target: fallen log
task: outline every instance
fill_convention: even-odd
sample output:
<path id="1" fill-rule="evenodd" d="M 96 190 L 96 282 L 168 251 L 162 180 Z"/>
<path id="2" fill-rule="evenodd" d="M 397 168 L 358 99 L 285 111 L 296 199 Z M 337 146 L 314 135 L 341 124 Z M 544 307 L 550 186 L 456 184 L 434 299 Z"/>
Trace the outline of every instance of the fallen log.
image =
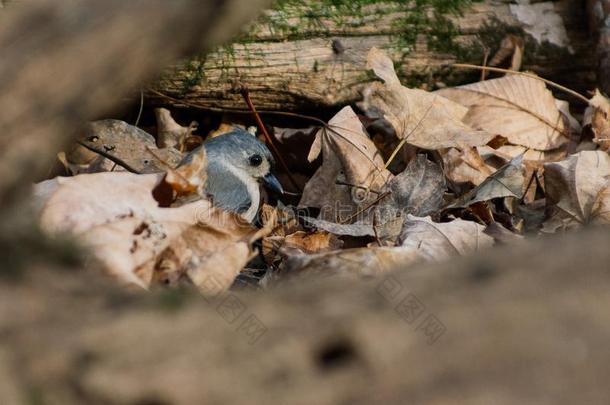
<path id="1" fill-rule="evenodd" d="M 519 4 L 506 0 L 489 0 L 471 3 L 465 0 L 453 0 L 455 8 L 461 15 L 445 11 L 425 17 L 433 11 L 413 9 L 401 2 L 384 2 L 359 6 L 359 0 L 350 6 L 333 6 L 342 3 L 319 0 L 305 7 L 286 0 L 287 5 L 270 11 L 237 40 L 203 57 L 190 59 L 167 72 L 153 89 L 179 100 L 164 98 L 153 92 L 148 92 L 148 101 L 155 105 L 183 106 L 191 103 L 210 108 L 243 108 L 244 104 L 238 90 L 241 84 L 248 85 L 253 103 L 260 109 L 283 110 L 303 110 L 344 105 L 359 100 L 362 87 L 373 79 L 365 67 L 366 55 L 371 47 L 385 48 L 392 55 L 403 81 L 408 85 L 430 89 L 478 79 L 479 74 L 443 68 L 446 64 L 458 61 L 483 64 L 486 52 L 490 61 L 506 35 L 517 35 L 525 43 L 523 68 L 580 91 L 591 90 L 595 85 L 595 57 L 586 26 L 585 6 L 578 0 Z"/>

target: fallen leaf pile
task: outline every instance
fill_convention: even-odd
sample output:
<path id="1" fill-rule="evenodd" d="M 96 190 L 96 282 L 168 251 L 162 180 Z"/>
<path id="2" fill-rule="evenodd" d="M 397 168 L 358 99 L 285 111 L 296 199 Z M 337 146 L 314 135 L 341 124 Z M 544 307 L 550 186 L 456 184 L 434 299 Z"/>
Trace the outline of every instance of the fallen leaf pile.
<path id="1" fill-rule="evenodd" d="M 514 74 L 435 92 L 407 88 L 401 84 L 391 60 L 382 50 L 371 49 L 366 64 L 380 80 L 365 87 L 358 114 L 349 106 L 342 108 L 324 127 L 274 130 L 283 158 L 305 185 L 298 199 L 283 197 L 276 205 L 263 204 L 255 226 L 246 222 L 238 215 L 215 208 L 205 193 L 207 159 L 203 147 L 187 166 L 175 167 L 195 137 L 196 123 L 184 127 L 175 122 L 167 109 L 157 109 L 157 139 L 138 128 L 116 120 L 97 121 L 86 128 L 79 144 L 61 158 L 72 177 L 58 178 L 36 184 L 34 201 L 43 228 L 50 234 L 68 233 L 89 248 L 93 255 L 121 282 L 146 288 L 156 285 L 194 285 L 207 295 L 228 289 L 241 277 L 262 288 L 288 275 L 314 275 L 374 276 L 399 267 L 404 269 L 418 262 L 446 260 L 455 256 L 469 255 L 496 244 L 513 243 L 591 224 L 610 224 L 610 101 L 597 91 L 580 121 L 570 114 L 569 103 L 558 99 L 538 78 Z M 135 170 L 138 174 L 124 172 L 126 166 Z"/>
<path id="2" fill-rule="evenodd" d="M 139 175 L 128 173 L 94 173 L 65 178 L 58 178 L 38 184 L 35 191 L 39 205 L 41 224 L 44 230 L 52 234 L 68 231 L 90 248 L 97 259 L 103 263 L 110 273 L 121 281 L 146 288 L 154 281 L 177 286 L 186 279 L 207 293 L 228 288 L 236 276 L 253 254 L 252 243 L 265 233 L 244 222 L 238 215 L 215 209 L 207 200 L 202 199 L 173 208 L 161 208 L 151 192 L 162 180 L 163 175 L 155 174 Z"/>

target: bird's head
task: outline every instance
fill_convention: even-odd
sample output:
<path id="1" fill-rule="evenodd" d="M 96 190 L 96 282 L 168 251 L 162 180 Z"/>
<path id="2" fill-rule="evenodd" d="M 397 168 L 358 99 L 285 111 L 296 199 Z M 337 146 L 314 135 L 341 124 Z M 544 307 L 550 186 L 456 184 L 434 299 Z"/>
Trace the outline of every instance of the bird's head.
<path id="1" fill-rule="evenodd" d="M 273 156 L 265 144 L 259 141 L 256 137 L 241 129 L 237 129 L 228 133 L 213 138 L 205 142 L 204 144 L 209 162 L 222 162 L 233 167 L 258 182 L 262 183 L 270 189 L 281 194 L 283 190 L 281 185 L 277 179 L 272 173 L 274 162 Z"/>

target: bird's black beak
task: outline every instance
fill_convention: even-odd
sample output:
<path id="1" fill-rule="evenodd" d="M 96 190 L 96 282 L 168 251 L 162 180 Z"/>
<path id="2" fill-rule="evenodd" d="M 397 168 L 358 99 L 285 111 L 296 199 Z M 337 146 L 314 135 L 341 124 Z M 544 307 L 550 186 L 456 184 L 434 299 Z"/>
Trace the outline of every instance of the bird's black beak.
<path id="1" fill-rule="evenodd" d="M 280 183 L 276 177 L 272 174 L 270 173 L 263 177 L 263 179 L 264 185 L 269 189 L 279 194 L 284 194 L 284 191 Z"/>

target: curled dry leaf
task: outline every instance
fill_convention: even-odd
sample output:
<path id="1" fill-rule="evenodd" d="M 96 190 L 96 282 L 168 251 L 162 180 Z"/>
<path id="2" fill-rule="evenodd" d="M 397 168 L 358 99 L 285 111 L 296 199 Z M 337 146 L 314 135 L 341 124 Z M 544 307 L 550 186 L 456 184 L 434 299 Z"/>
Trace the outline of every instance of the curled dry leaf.
<path id="1" fill-rule="evenodd" d="M 411 161 L 403 172 L 393 178 L 388 184 L 389 196 L 381 201 L 373 210 L 373 231 L 377 241 L 384 244 L 393 243 L 400 233 L 404 218 L 408 213 L 419 217 L 436 213 L 444 203 L 444 196 L 446 189 L 445 177 L 440 167 L 427 159 L 425 155 L 419 154 Z"/>
<path id="2" fill-rule="evenodd" d="M 407 88 L 401 85 L 394 69 L 392 60 L 382 51 L 373 47 L 368 54 L 367 65 L 386 84 L 373 83 L 366 89 L 362 105 L 365 110 L 377 110 L 382 112 L 386 120 L 390 122 L 400 139 L 407 138 L 407 142 L 421 148 L 433 150 L 451 147 L 477 146 L 484 145 L 492 139 L 493 135 L 483 130 L 473 128 L 462 120 L 468 112 L 467 108 L 436 93 L 430 93 L 423 90 Z"/>
<path id="3" fill-rule="evenodd" d="M 485 227 L 474 222 L 457 219 L 447 223 L 435 223 L 428 217 L 420 218 L 409 215 L 404 224 L 400 238 L 401 246 L 416 250 L 421 256 L 428 260 L 444 260 L 453 256 L 470 254 L 493 245 L 494 239 L 484 233 Z"/>
<path id="4" fill-rule="evenodd" d="M 458 87 L 439 90 L 435 92 L 468 108 L 468 112 L 464 118 L 464 122 L 472 127 L 481 128 L 493 134 L 499 134 L 507 138 L 511 144 L 542 151 L 547 151 L 559 148 L 568 143 L 570 131 L 569 123 L 559 109 L 553 96 L 542 81 L 530 77 L 517 75 L 511 75 L 501 78 L 493 79 Z"/>
<path id="5" fill-rule="evenodd" d="M 592 132 L 593 136 L 593 141 L 599 145 L 600 149 L 606 152 L 610 150 L 610 101 L 596 89 L 594 96 L 589 101 L 589 105 L 585 111 L 583 119 L 583 126 Z"/>
<path id="6" fill-rule="evenodd" d="M 445 178 L 443 173 L 439 166 L 427 159 L 425 155 L 420 154 L 408 164 L 407 168 L 401 173 L 390 180 L 389 187 L 391 194 L 389 198 L 384 201 L 386 206 L 389 204 L 403 214 L 411 214 L 417 216 L 424 216 L 429 215 L 438 210 L 443 203 L 443 196 L 446 189 Z"/>
<path id="7" fill-rule="evenodd" d="M 523 38 L 512 34 L 509 34 L 504 37 L 500 43 L 500 46 L 498 50 L 490 60 L 489 63 L 490 66 L 498 66 L 503 62 L 510 57 L 511 61 L 509 69 L 512 70 L 519 71 L 521 67 L 524 49 L 525 44 Z"/>
<path id="8" fill-rule="evenodd" d="M 207 200 L 203 199 L 174 208 L 161 208 L 151 194 L 162 175 L 136 175 L 129 173 L 98 173 L 65 178 L 58 178 L 35 185 L 36 204 L 40 210 L 40 222 L 44 230 L 52 234 L 63 233 L 71 234 L 89 248 L 92 254 L 105 265 L 109 273 L 125 283 L 146 288 L 155 280 L 165 280 L 164 276 L 170 273 L 175 281 L 188 277 L 203 291 L 208 292 L 212 288 L 228 288 L 236 275 L 251 256 L 253 239 L 263 236 L 237 215 L 213 208 Z"/>
<path id="9" fill-rule="evenodd" d="M 302 231 L 298 231 L 285 237 L 285 246 L 292 248 L 297 248 L 306 253 L 316 253 L 339 248 L 342 246 L 342 242 L 334 235 L 327 232 L 319 232 L 309 233 Z"/>
<path id="10" fill-rule="evenodd" d="M 477 148 L 466 147 L 461 149 L 455 148 L 450 148 L 441 152 L 447 177 L 452 181 L 458 183 L 464 183 L 469 182 L 476 186 L 480 184 L 494 172 L 493 168 L 486 164 L 479 154 Z"/>
<path id="11" fill-rule="evenodd" d="M 176 169 L 169 169 L 164 179 L 165 182 L 169 184 L 178 196 L 196 194 L 202 197 L 204 196 L 204 188 L 207 177 L 207 161 L 205 148 L 201 147 L 192 152 L 190 156 L 193 158 Z"/>
<path id="12" fill-rule="evenodd" d="M 183 127 L 176 122 L 171 115 L 170 111 L 164 108 L 155 108 L 155 114 L 157 125 L 157 144 L 159 148 L 173 148 L 181 152 L 185 152 L 185 146 L 187 138 L 197 129 L 198 124 L 194 121 L 187 127 Z"/>
<path id="13" fill-rule="evenodd" d="M 459 198 L 449 206 L 450 208 L 459 207 L 466 207 L 478 202 L 487 201 L 495 198 L 508 197 L 522 198 L 523 194 L 524 183 L 523 154 L 513 159 L 484 180 L 481 184 Z"/>
<path id="14" fill-rule="evenodd" d="M 545 165 L 544 175 L 547 197 L 547 206 L 554 207 L 558 210 L 552 222 L 558 225 L 560 220 L 564 225 L 585 224 L 594 221 L 600 221 L 607 224 L 608 215 L 605 209 L 608 205 L 608 190 L 610 174 L 610 157 L 606 152 L 598 151 L 584 151 L 569 157 L 561 162 L 549 163 Z M 556 228 L 550 224 L 547 224 L 546 228 Z"/>
<path id="15" fill-rule="evenodd" d="M 175 167 L 182 158 L 181 153 L 172 148 L 157 149 L 154 137 L 139 128 L 122 121 L 109 119 L 89 123 L 80 137 L 80 141 L 93 148 L 107 153 L 121 160 L 137 171 L 143 173 L 154 173 L 166 171 L 167 166 Z M 67 156 L 67 160 L 71 163 L 80 164 L 84 147 L 77 145 Z M 106 159 L 107 163 L 103 166 L 103 170 L 112 170 L 118 171 L 123 169 Z M 150 150 L 156 155 L 151 155 Z M 88 151 L 87 155 L 94 152 Z"/>
<path id="16" fill-rule="evenodd" d="M 350 107 L 345 107 L 334 117 L 330 121 L 327 128 L 320 130 L 317 134 L 309 154 L 309 160 L 313 162 L 322 152 L 323 160 L 322 165 L 305 186 L 299 206 L 320 208 L 320 218 L 337 222 L 355 213 L 375 200 L 377 194 L 368 190 L 376 191 L 381 190 L 392 175 L 385 169 L 383 160 L 372 141 L 368 138 L 362 125 L 356 115 Z"/>
<path id="17" fill-rule="evenodd" d="M 177 249 L 171 244 L 168 250 L 178 257 L 185 256 L 189 259 L 179 267 L 202 292 L 208 295 L 215 295 L 229 288 L 238 274 L 255 254 L 250 244 L 268 234 L 269 228 L 257 230 L 237 214 L 216 209 L 203 211 L 199 213 L 198 222 L 189 227 L 180 237 L 186 243 L 181 243 Z M 185 255 L 182 250 L 185 245 L 187 249 Z"/>
<path id="18" fill-rule="evenodd" d="M 301 228 L 293 212 L 286 208 L 274 207 L 268 204 L 263 203 L 259 211 L 259 215 L 263 228 L 267 228 L 271 229 L 269 236 L 279 236 L 283 237 L 293 233 L 301 229 Z"/>

